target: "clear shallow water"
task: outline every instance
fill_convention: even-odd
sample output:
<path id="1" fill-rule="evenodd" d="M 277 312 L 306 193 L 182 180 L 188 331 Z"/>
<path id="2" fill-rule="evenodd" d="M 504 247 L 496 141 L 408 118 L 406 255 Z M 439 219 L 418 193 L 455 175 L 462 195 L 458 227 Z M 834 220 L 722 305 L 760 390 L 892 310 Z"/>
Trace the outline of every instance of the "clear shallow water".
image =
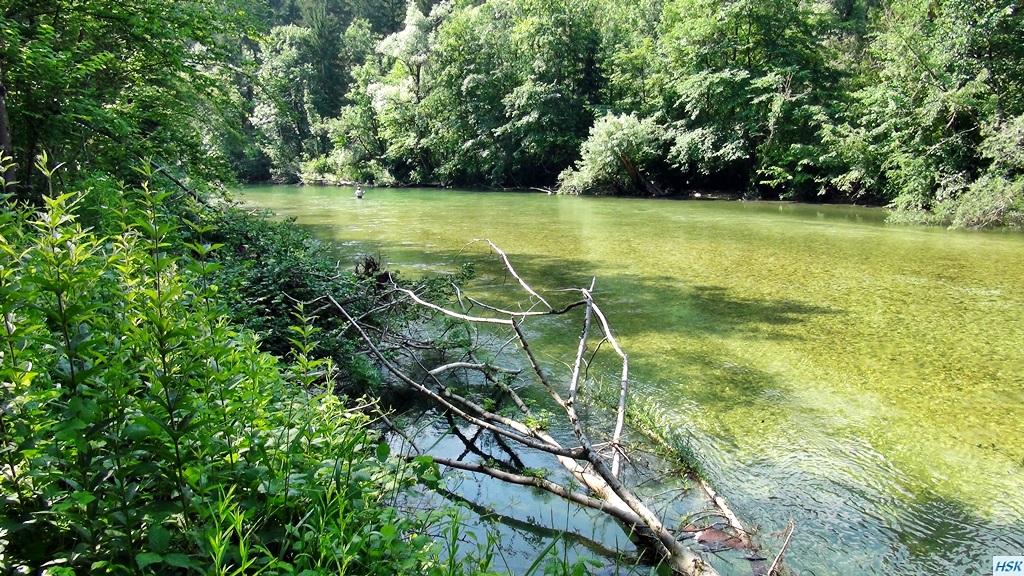
<path id="1" fill-rule="evenodd" d="M 989 574 L 993 555 L 1024 555 L 1024 235 L 1011 232 L 953 232 L 941 229 L 884 225 L 882 210 L 769 203 L 671 201 L 424 190 L 371 190 L 357 202 L 350 188 L 247 188 L 243 200 L 294 218 L 322 239 L 336 242 L 342 262 L 358 253 L 377 253 L 406 275 L 453 268 L 456 262 L 487 255 L 483 246 L 465 247 L 472 238 L 489 238 L 507 252 L 520 273 L 539 289 L 586 286 L 596 276 L 596 294 L 629 356 L 636 389 L 674 425 L 688 432 L 712 480 L 743 518 L 767 533 L 782 530 L 792 516 L 798 528 L 786 560 L 797 574 Z"/>

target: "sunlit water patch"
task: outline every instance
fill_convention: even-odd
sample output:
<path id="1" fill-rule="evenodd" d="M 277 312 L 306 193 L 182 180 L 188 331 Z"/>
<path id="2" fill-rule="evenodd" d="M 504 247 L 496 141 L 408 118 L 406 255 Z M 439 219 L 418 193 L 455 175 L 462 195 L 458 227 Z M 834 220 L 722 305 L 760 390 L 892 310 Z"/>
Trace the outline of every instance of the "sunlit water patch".
<path id="1" fill-rule="evenodd" d="M 371 190 L 359 201 L 346 189 L 279 187 L 246 190 L 245 200 L 289 216 L 321 238 L 336 243 L 340 260 L 351 261 L 356 253 L 380 253 L 390 266 L 410 275 L 455 268 L 461 261 L 478 260 L 482 275 L 495 285 L 507 281 L 482 245 L 466 246 L 474 238 L 490 238 L 509 254 L 520 273 L 539 290 L 586 286 L 596 277 L 596 294 L 630 355 L 636 391 L 690 439 L 711 478 L 744 517 L 768 533 L 781 530 L 792 517 L 798 528 L 787 560 L 798 574 L 980 574 L 988 572 L 992 555 L 1024 555 L 1024 236 L 1014 232 L 953 232 L 942 229 L 885 225 L 882 210 L 772 203 L 685 202 L 424 190 Z"/>

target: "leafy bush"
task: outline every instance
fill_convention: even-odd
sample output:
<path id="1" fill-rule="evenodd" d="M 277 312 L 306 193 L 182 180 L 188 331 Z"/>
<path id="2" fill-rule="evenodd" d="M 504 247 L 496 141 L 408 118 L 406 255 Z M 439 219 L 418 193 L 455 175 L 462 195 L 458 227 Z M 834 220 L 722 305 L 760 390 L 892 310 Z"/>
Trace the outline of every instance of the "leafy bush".
<path id="1" fill-rule="evenodd" d="M 294 312 L 296 302 L 307 302 L 329 295 L 361 314 L 368 312 L 375 304 L 376 279 L 361 278 L 341 272 L 329 257 L 326 246 L 290 223 L 270 220 L 268 214 L 248 212 L 237 207 L 200 208 L 179 206 L 175 208 L 186 220 L 199 222 L 210 229 L 201 234 L 186 229 L 192 242 L 203 242 L 219 246 L 211 255 L 210 282 L 223 294 L 226 314 L 234 322 L 260 334 L 260 349 L 280 357 L 287 357 L 293 349 L 291 326 L 295 323 Z M 320 343 L 309 352 L 313 358 L 329 358 L 339 369 L 338 390 L 355 397 L 365 393 L 377 383 L 377 374 L 361 356 L 355 354 L 355 340 L 344 334 L 345 324 L 337 315 L 328 311 L 314 320 L 321 333 Z M 379 322 L 387 322 L 385 307 L 379 315 Z"/>
<path id="2" fill-rule="evenodd" d="M 582 158 L 575 166 L 562 172 L 559 177 L 562 192 L 570 194 L 597 193 L 625 193 L 629 194 L 644 193 L 655 194 L 658 190 L 647 173 L 652 162 L 663 157 L 664 130 L 650 118 L 641 120 L 634 115 L 618 115 L 608 114 L 595 123 L 581 149 Z"/>
<path id="3" fill-rule="evenodd" d="M 83 200 L 72 193 L 45 199 L 45 208 L 33 214 L 0 198 L 0 465 L 0 564 L 15 573 L 285 574 L 327 570 L 335 573 L 440 574 L 430 532 L 444 515 L 404 513 L 395 508 L 396 495 L 417 480 L 436 483 L 437 471 L 428 459 L 406 464 L 393 458 L 369 427 L 367 415 L 347 409 L 332 393 L 332 362 L 310 358 L 318 331 L 303 320 L 292 331 L 295 365 L 283 368 L 274 357 L 260 352 L 254 334 L 225 322 L 225 295 L 212 281 L 219 265 L 210 256 L 221 248 L 208 242 L 209 228 L 193 224 L 192 257 L 175 256 L 176 231 L 161 209 L 165 196 L 145 190 L 125 192 L 125 210 L 106 213 L 122 230 L 107 236 L 84 230 L 77 217 Z"/>
<path id="4" fill-rule="evenodd" d="M 990 123 L 983 128 L 985 138 L 980 147 L 981 155 L 990 162 L 985 172 L 976 180 L 971 183 L 963 194 L 947 203 L 940 203 L 936 210 L 954 227 L 970 227 L 977 228 L 995 225 L 1024 225 L 1024 115 L 1006 121 Z"/>

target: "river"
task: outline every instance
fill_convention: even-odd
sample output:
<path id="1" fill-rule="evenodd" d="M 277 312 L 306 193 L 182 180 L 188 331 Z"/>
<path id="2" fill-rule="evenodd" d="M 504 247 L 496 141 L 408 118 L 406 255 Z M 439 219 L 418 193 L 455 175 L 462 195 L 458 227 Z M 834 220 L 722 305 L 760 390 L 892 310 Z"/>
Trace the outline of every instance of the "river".
<path id="1" fill-rule="evenodd" d="M 742 518 L 766 534 L 782 530 L 792 517 L 797 527 L 786 561 L 794 574 L 966 574 L 991 574 L 993 557 L 1024 554 L 1024 234 L 1010 231 L 975 232 L 888 225 L 881 209 L 776 203 L 568 197 L 521 193 L 371 189 L 358 201 L 350 188 L 262 187 L 245 189 L 242 200 L 295 219 L 321 239 L 335 243 L 342 262 L 360 253 L 379 253 L 389 266 L 409 276 L 453 268 L 458 260 L 487 255 L 483 247 L 465 248 L 473 238 L 488 238 L 507 252 L 520 273 L 540 290 L 587 286 L 596 277 L 596 294 L 628 354 L 637 393 L 662 419 L 689 436 L 708 476 Z"/>

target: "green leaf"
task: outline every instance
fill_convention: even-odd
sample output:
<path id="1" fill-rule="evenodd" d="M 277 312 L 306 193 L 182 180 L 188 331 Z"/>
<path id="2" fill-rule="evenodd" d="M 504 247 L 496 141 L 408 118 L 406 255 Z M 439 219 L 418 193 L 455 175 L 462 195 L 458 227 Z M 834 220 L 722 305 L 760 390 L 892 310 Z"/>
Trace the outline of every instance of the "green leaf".
<path id="1" fill-rule="evenodd" d="M 137 422 L 135 422 L 126 427 L 125 431 L 125 435 L 129 440 L 137 442 L 142 440 L 150 436 L 151 432 L 150 428 L 144 424 Z"/>
<path id="2" fill-rule="evenodd" d="M 153 525 L 149 531 L 149 540 L 150 546 L 156 553 L 165 553 L 169 546 L 171 537 L 170 532 L 162 526 L 158 525 Z"/>
<path id="3" fill-rule="evenodd" d="M 96 500 L 96 496 L 88 492 L 79 491 L 72 493 L 70 497 L 77 502 L 80 506 L 84 507 Z"/>
<path id="4" fill-rule="evenodd" d="M 381 461 L 385 461 L 389 457 L 391 450 L 389 445 L 385 442 L 381 442 L 376 449 L 376 455 L 377 459 Z"/>
<path id="5" fill-rule="evenodd" d="M 190 557 L 184 554 L 176 553 L 169 554 L 164 557 L 164 562 L 169 565 L 181 568 L 187 568 L 192 566 L 192 561 Z"/>
<path id="6" fill-rule="evenodd" d="M 136 561 L 140 569 L 142 569 L 149 565 L 163 561 L 163 557 L 159 554 L 151 552 L 144 552 L 136 555 Z"/>

